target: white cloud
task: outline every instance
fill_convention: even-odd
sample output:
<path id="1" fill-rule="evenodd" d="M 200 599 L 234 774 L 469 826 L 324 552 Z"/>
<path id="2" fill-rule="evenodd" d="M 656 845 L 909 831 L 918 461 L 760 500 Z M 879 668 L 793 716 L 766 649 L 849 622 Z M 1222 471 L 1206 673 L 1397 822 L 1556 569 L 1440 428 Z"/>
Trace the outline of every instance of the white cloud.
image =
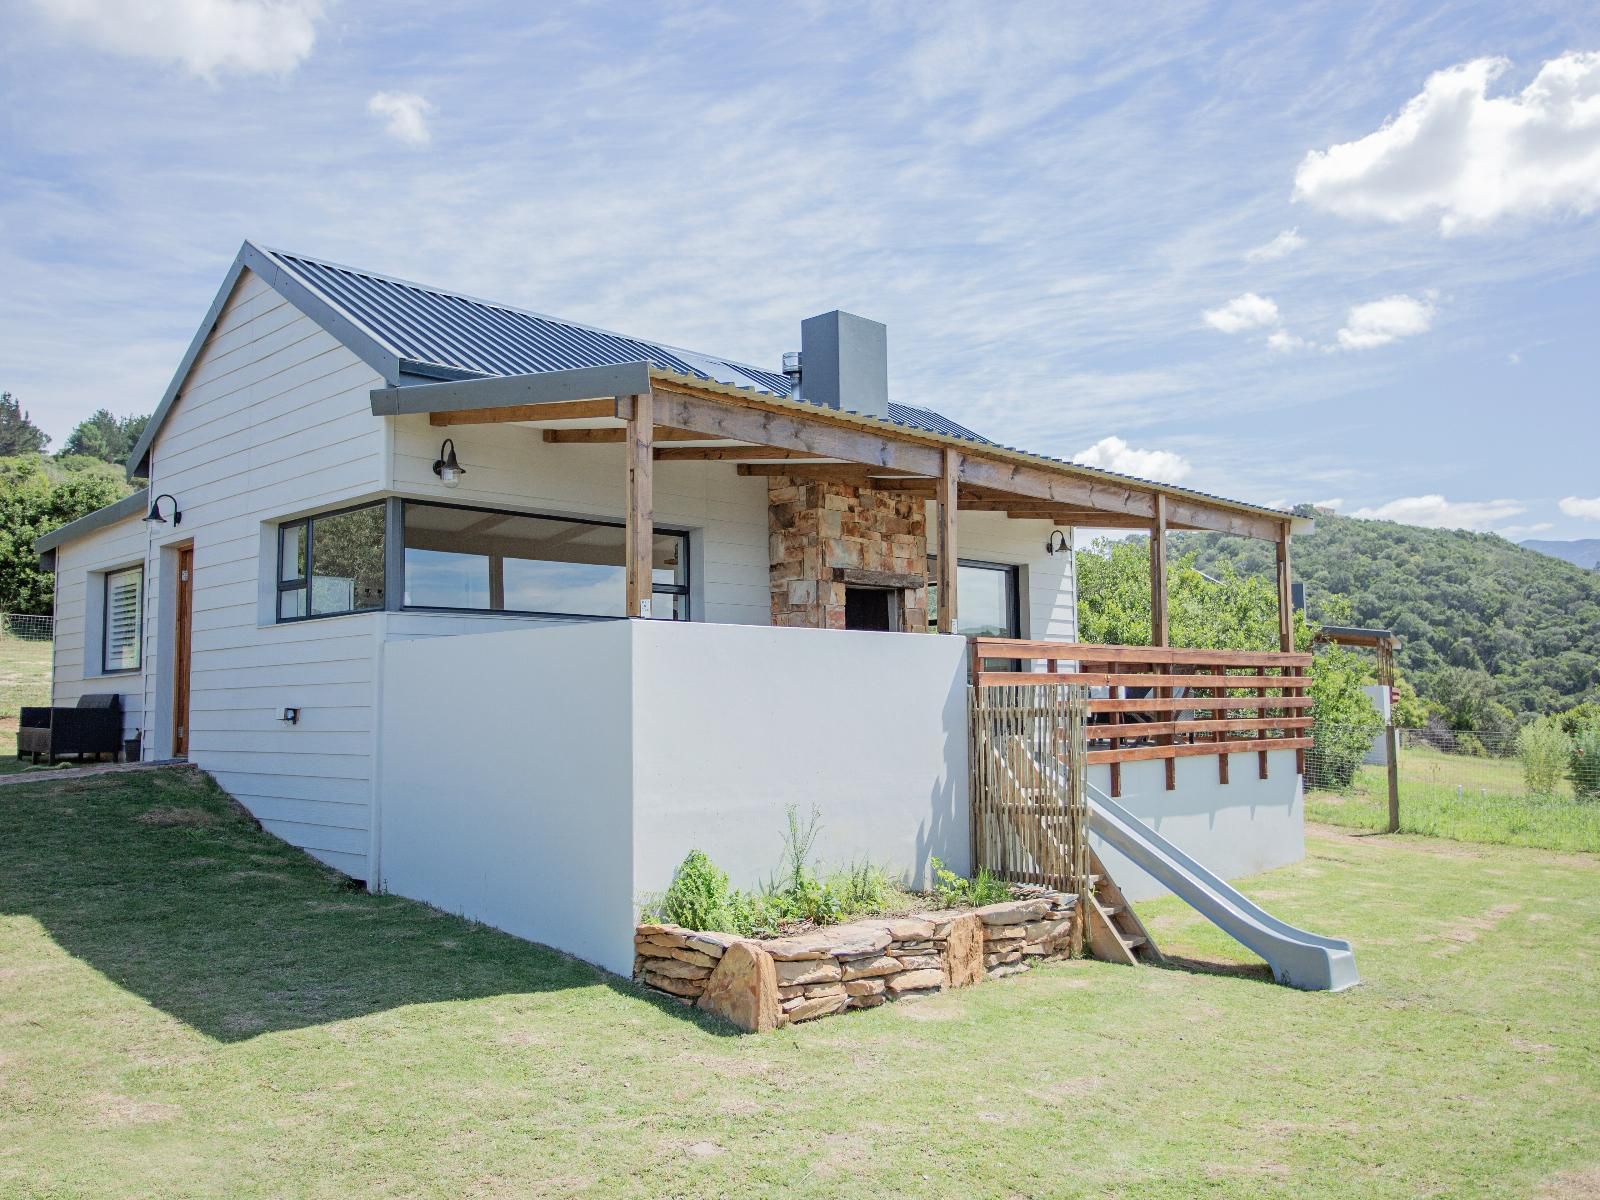
<path id="1" fill-rule="evenodd" d="M 1341 496 L 1332 498 L 1312 501 L 1313 507 L 1335 510 L 1342 508 L 1345 502 Z"/>
<path id="2" fill-rule="evenodd" d="M 1383 299 L 1354 306 L 1348 311 L 1344 327 L 1337 332 L 1339 345 L 1348 349 L 1366 349 L 1384 345 L 1401 338 L 1426 332 L 1430 328 L 1434 311 L 1430 303 L 1405 295 L 1395 295 Z"/>
<path id="3" fill-rule="evenodd" d="M 436 108 L 420 94 L 407 92 L 378 92 L 367 101 L 368 113 L 386 119 L 385 133 L 396 140 L 411 146 L 425 146 L 431 142 L 431 134 L 426 119 Z"/>
<path id="4" fill-rule="evenodd" d="M 35 0 L 36 6 L 61 30 L 100 50 L 130 57 L 180 63 L 194 74 L 210 80 L 220 73 L 284 73 L 292 70 L 313 51 L 323 0 Z"/>
<path id="5" fill-rule="evenodd" d="M 1170 451 L 1134 448 L 1117 436 L 1108 436 L 1074 456 L 1073 461 L 1082 465 L 1104 469 L 1148 479 L 1174 483 L 1181 481 L 1192 469 L 1190 462 L 1181 455 Z"/>
<path id="6" fill-rule="evenodd" d="M 1506 359 L 1508 364 L 1514 366 L 1520 365 L 1522 360 L 1520 352 L 1513 351 L 1507 354 Z"/>
<path id="7" fill-rule="evenodd" d="M 1273 350 L 1286 353 L 1301 349 L 1309 345 L 1306 340 L 1284 329 L 1277 329 L 1267 339 L 1267 345 Z"/>
<path id="8" fill-rule="evenodd" d="M 1509 540 L 1515 541 L 1548 531 L 1554 526 L 1549 522 L 1541 522 L 1527 525 L 1514 525 L 1501 527 L 1496 531 Z"/>
<path id="9" fill-rule="evenodd" d="M 1280 232 L 1270 241 L 1246 251 L 1245 260 L 1254 264 L 1282 258 L 1305 246 L 1308 240 L 1298 233 L 1298 228 L 1293 228 Z"/>
<path id="10" fill-rule="evenodd" d="M 1207 324 L 1219 331 L 1231 334 L 1276 325 L 1280 320 L 1277 306 L 1274 301 L 1251 292 L 1247 292 L 1231 300 L 1221 307 L 1205 311 L 1202 315 Z"/>
<path id="11" fill-rule="evenodd" d="M 1583 498 L 1569 495 L 1558 502 L 1558 507 L 1564 515 L 1580 519 L 1600 521 L 1600 496 L 1592 498 Z"/>
<path id="12" fill-rule="evenodd" d="M 1516 500 L 1502 499 L 1483 501 L 1448 501 L 1441 494 L 1398 498 L 1379 506 L 1357 509 L 1351 515 L 1360 518 L 1386 520 L 1432 528 L 1449 528 L 1481 531 L 1499 526 L 1509 519 L 1526 511 L 1526 505 Z"/>
<path id="13" fill-rule="evenodd" d="M 1296 171 L 1294 198 L 1347 217 L 1363 217 L 1395 222 L 1436 217 L 1443 235 L 1486 227 L 1503 218 L 1593 212 L 1600 208 L 1600 52 L 1567 53 L 1546 62 L 1521 94 L 1489 98 L 1488 85 L 1511 65 L 1502 58 L 1477 59 L 1434 73 L 1398 114 L 1368 136 L 1307 154 Z"/>

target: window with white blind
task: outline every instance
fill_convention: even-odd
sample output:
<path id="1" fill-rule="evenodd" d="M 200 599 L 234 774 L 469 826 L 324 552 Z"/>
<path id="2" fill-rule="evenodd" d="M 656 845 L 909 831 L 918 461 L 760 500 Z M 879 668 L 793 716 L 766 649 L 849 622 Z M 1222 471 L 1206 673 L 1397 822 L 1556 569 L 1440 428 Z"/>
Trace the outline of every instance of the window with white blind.
<path id="1" fill-rule="evenodd" d="M 105 574 L 103 669 L 106 673 L 138 670 L 141 666 L 143 578 L 142 568 L 133 568 Z"/>

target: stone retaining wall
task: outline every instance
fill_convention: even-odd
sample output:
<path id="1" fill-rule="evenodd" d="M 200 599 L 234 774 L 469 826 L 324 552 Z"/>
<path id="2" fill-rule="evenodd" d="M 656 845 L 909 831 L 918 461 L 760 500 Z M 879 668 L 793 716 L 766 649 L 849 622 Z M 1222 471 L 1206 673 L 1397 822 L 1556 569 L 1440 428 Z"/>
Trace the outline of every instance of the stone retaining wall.
<path id="1" fill-rule="evenodd" d="M 1069 951 L 1076 896 L 1038 890 L 1021 898 L 977 909 L 928 912 L 907 917 L 867 919 L 778 939 L 755 939 L 645 923 L 637 926 L 634 978 L 679 1000 L 722 1015 L 746 1031 L 765 1031 L 787 1024 L 934 993 L 1028 970 L 1032 960 L 1060 956 Z"/>

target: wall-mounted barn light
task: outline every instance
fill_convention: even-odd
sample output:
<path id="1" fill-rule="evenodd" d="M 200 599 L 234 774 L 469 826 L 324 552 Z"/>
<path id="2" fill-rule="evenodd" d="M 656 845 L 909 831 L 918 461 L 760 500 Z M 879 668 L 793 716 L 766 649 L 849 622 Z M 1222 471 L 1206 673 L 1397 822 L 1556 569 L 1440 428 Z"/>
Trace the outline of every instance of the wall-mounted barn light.
<path id="1" fill-rule="evenodd" d="M 167 518 L 161 515 L 159 509 L 160 501 L 165 500 L 171 501 L 171 524 L 176 526 L 181 524 L 182 516 L 174 496 L 164 493 L 155 497 L 148 514 L 143 520 L 147 522 L 162 524 L 167 524 Z"/>
<path id="2" fill-rule="evenodd" d="M 1047 554 L 1051 555 L 1070 550 L 1070 542 L 1066 534 L 1061 529 L 1055 529 L 1047 540 L 1045 547 Z"/>
<path id="3" fill-rule="evenodd" d="M 433 465 L 433 470 L 445 487 L 456 488 L 466 472 L 457 459 L 453 439 L 446 438 L 440 447 L 440 456 Z"/>

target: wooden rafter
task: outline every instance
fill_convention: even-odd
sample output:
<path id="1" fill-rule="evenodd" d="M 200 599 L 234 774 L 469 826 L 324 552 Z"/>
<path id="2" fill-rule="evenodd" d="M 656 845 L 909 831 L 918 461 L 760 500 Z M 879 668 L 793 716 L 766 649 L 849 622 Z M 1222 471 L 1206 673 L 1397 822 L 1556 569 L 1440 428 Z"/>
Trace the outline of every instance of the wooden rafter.
<path id="1" fill-rule="evenodd" d="M 543 431 L 543 440 L 550 444 L 624 444 L 627 440 L 626 428 L 609 428 L 548 429 Z M 703 441 L 712 440 L 701 434 L 657 425 L 653 432 L 654 442 Z"/>
<path id="2" fill-rule="evenodd" d="M 728 461 L 751 460 L 758 462 L 765 460 L 810 460 L 819 457 L 811 452 L 756 446 L 726 446 L 722 447 L 672 447 L 656 449 L 655 454 L 658 461 Z"/>
<path id="3" fill-rule="evenodd" d="M 467 409 L 429 413 L 430 424 L 438 426 L 616 417 L 616 399 L 590 400 L 560 401 L 482 409 Z"/>

